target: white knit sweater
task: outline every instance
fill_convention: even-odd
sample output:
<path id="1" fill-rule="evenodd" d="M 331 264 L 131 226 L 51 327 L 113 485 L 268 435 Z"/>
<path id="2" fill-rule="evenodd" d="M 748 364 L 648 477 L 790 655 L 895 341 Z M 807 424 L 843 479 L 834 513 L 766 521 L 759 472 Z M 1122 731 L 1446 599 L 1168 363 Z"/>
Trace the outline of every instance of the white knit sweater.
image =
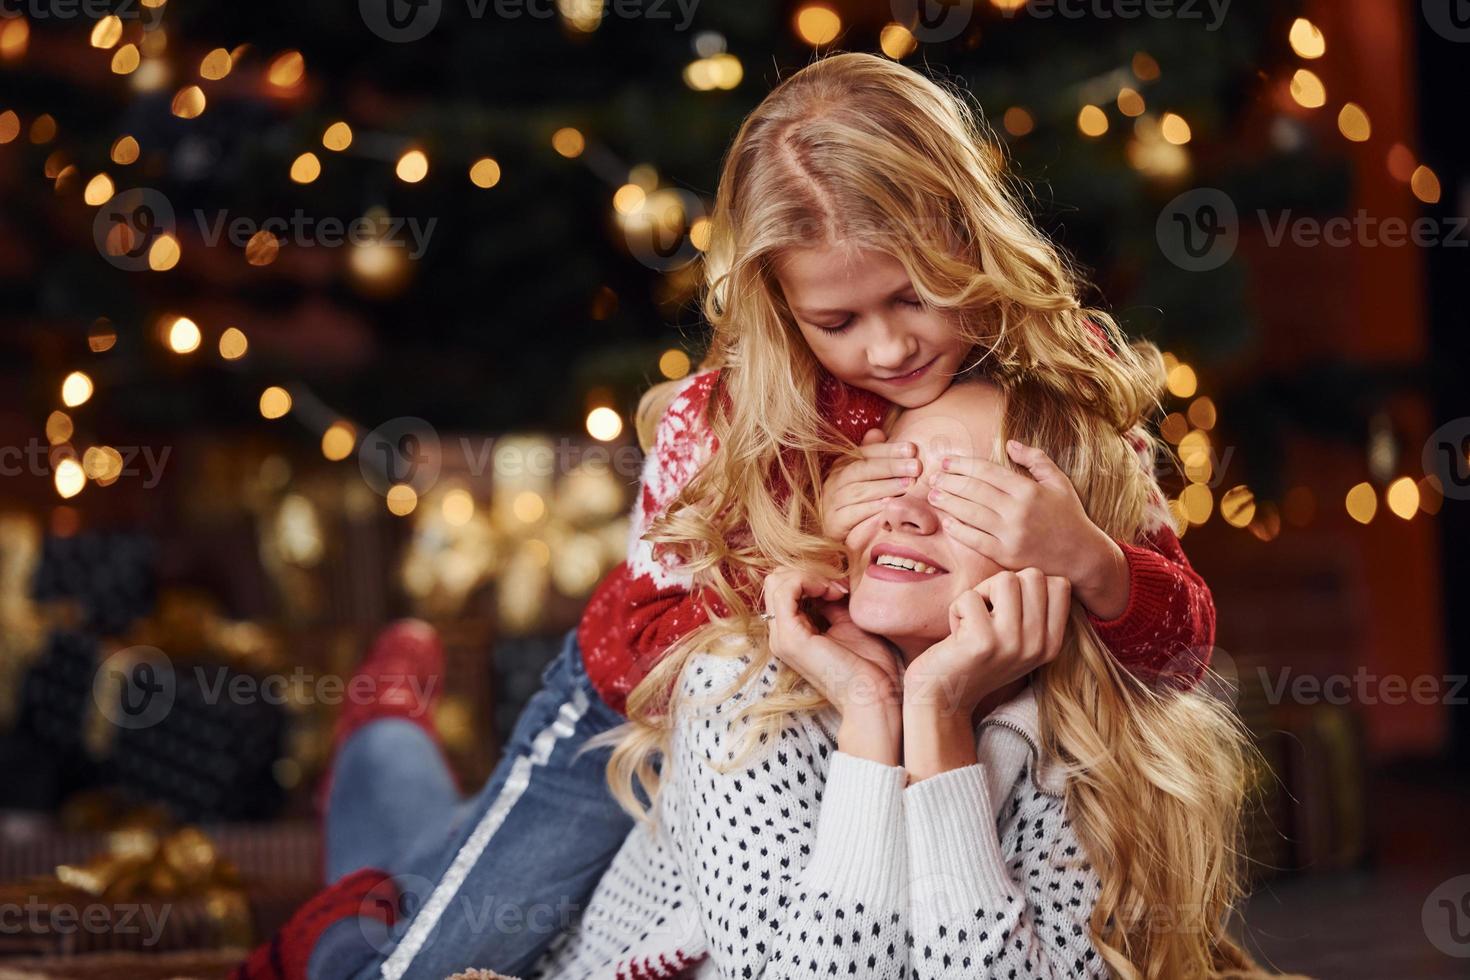
<path id="1" fill-rule="evenodd" d="M 978 763 L 906 786 L 906 771 L 836 751 L 836 712 L 791 720 L 773 746 L 761 746 L 743 767 L 722 775 L 709 763 L 733 759 L 745 721 L 730 722 L 742 707 L 768 690 L 777 671 L 774 662 L 735 692 L 731 687 L 749 660 L 705 654 L 692 658 L 681 677 L 687 694 L 703 697 L 731 689 L 725 700 L 679 713 L 656 804 L 657 822 L 632 830 L 576 923 L 556 940 L 528 975 L 532 978 L 784 977 L 1045 978 L 1106 977 L 1106 969 L 1089 939 L 1087 923 L 1099 886 L 1066 816 L 1060 782 L 1051 766 L 1038 775 L 1036 705 L 1029 688 L 981 722 Z"/>

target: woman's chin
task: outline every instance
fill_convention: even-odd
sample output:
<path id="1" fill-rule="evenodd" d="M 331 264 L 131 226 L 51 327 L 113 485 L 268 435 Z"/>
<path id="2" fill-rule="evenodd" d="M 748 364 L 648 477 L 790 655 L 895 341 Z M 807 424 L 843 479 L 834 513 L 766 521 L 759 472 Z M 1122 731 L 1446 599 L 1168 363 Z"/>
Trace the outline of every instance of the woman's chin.
<path id="1" fill-rule="evenodd" d="M 916 609 L 913 604 L 903 604 L 890 601 L 870 601 L 859 593 L 855 593 L 849 604 L 849 614 L 856 626 L 868 633 L 885 637 L 895 642 L 924 637 L 941 637 L 948 634 L 947 610 L 941 609 L 937 624 L 930 621 L 935 618 L 924 614 L 924 610 Z"/>

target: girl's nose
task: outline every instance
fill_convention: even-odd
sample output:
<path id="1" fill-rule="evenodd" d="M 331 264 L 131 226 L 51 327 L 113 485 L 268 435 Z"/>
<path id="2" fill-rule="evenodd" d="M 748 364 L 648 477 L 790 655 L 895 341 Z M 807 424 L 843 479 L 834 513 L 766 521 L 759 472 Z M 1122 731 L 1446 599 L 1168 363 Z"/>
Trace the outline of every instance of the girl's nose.
<path id="1" fill-rule="evenodd" d="M 908 363 L 917 351 L 919 345 L 911 333 L 879 317 L 876 327 L 876 333 L 868 347 L 868 360 L 874 368 L 885 371 L 896 371 Z"/>

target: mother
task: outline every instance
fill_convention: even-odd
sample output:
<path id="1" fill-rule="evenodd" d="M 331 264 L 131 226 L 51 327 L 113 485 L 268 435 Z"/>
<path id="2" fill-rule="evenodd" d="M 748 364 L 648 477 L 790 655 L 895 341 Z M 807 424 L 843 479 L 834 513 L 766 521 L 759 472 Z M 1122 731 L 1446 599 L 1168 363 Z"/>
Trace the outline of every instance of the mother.
<path id="1" fill-rule="evenodd" d="M 780 569 L 765 584 L 769 633 L 718 622 L 690 636 L 635 690 L 608 772 L 625 807 L 648 818 L 629 836 L 581 917 L 538 962 L 532 976 L 1221 977 L 1251 972 L 1252 964 L 1227 937 L 1224 923 L 1239 892 L 1234 846 L 1245 783 L 1245 742 L 1230 712 L 1209 697 L 1145 687 L 1115 665 L 1060 581 L 1031 570 L 1005 571 L 949 535 L 923 479 L 853 531 L 844 544 L 849 581 L 836 583 L 816 569 Z M 970 379 L 897 419 L 889 436 L 919 443 L 924 474 L 940 473 L 948 452 L 1005 460 L 1004 437 L 1039 447 L 1059 463 L 1091 518 L 1112 536 L 1132 541 L 1151 529 L 1151 485 L 1122 437 L 1038 385 L 1022 382 L 1005 391 Z M 1028 492 L 996 463 L 992 505 L 1003 513 L 1010 493 Z"/>

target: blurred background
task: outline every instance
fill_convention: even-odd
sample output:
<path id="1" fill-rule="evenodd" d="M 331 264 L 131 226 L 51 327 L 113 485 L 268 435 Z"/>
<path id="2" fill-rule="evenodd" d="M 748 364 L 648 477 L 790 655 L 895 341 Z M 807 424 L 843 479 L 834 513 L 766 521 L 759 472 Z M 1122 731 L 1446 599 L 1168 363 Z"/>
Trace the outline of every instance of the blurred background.
<path id="1" fill-rule="evenodd" d="M 1456 0 L 877 0 L 523 0 L 360 1 L 12 0 L 0 7 L 0 782 L 0 966 L 56 976 L 218 974 L 223 953 L 267 934 L 316 884 L 319 855 L 311 801 L 351 670 L 378 627 L 401 614 L 428 617 L 445 635 L 452 683 L 436 720 L 466 785 L 477 785 L 591 588 L 621 559 L 642 456 L 630 413 L 648 386 L 697 369 L 705 340 L 694 292 L 720 160 L 741 119 L 780 79 L 827 50 L 876 51 L 970 90 L 1031 194 L 1037 221 L 1075 255 L 1128 331 L 1167 350 L 1169 396 L 1157 423 L 1179 462 L 1165 479 L 1185 548 L 1213 589 L 1220 618 L 1212 688 L 1236 703 L 1266 761 L 1247 843 L 1255 886 L 1241 935 L 1275 967 L 1325 977 L 1470 976 L 1469 631 L 1452 611 L 1470 588 L 1470 341 L 1464 304 L 1470 152 L 1463 138 L 1470 19 Z M 136 702 L 139 690 L 167 690 L 163 711 Z M 138 911 L 167 906 L 173 914 L 153 931 Z M 98 907 L 95 928 L 54 911 Z"/>

